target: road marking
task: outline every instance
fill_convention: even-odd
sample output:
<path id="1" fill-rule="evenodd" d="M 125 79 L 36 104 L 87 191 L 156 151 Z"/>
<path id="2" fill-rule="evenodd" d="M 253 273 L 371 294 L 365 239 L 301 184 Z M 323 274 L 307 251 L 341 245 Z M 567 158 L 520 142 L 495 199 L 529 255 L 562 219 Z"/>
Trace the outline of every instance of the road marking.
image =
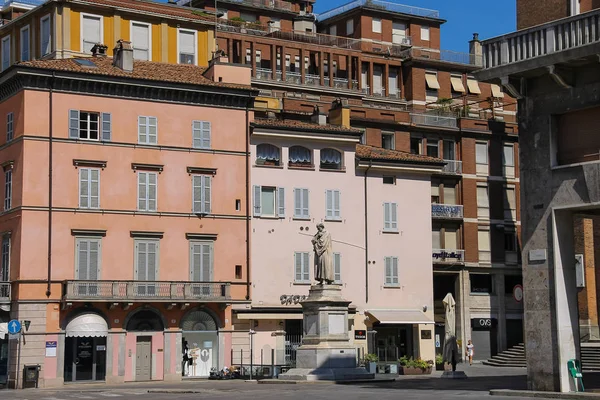
<path id="1" fill-rule="evenodd" d="M 123 395 L 119 394 L 106 392 L 102 392 L 98 394 L 105 397 L 120 397 Z"/>

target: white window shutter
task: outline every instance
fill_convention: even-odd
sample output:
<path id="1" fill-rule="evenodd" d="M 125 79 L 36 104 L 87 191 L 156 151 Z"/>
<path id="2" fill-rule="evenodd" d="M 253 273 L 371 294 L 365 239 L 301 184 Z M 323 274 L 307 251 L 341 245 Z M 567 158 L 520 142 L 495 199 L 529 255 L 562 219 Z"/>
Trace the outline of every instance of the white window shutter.
<path id="1" fill-rule="evenodd" d="M 210 214 L 211 212 L 211 176 L 205 175 L 206 176 L 202 176 L 203 182 L 203 203 L 202 212 L 205 214 Z"/>
<path id="2" fill-rule="evenodd" d="M 334 278 L 335 282 L 341 282 L 341 254 L 339 253 L 334 253 Z"/>
<path id="3" fill-rule="evenodd" d="M 261 216 L 261 186 L 255 185 L 254 188 L 254 202 L 253 200 L 254 206 L 254 216 Z"/>
<path id="4" fill-rule="evenodd" d="M 147 281 L 157 281 L 158 259 L 158 242 L 147 242 Z"/>
<path id="5" fill-rule="evenodd" d="M 331 220 L 334 216 L 333 201 L 333 191 L 331 190 L 326 190 L 326 218 Z"/>
<path id="6" fill-rule="evenodd" d="M 193 190 L 193 200 L 192 198 L 193 204 L 192 209 L 193 213 L 198 214 L 202 212 L 202 205 L 203 207 L 202 198 L 202 176 L 198 175 L 194 175 L 192 178 Z"/>
<path id="7" fill-rule="evenodd" d="M 98 272 L 99 268 L 100 248 L 100 240 L 89 240 L 89 259 L 88 280 L 98 280 L 99 278 Z"/>
<path id="8" fill-rule="evenodd" d="M 79 239 L 77 244 L 78 250 L 77 275 L 77 280 L 88 280 L 88 267 L 89 263 L 88 260 L 88 256 L 89 242 L 83 239 Z"/>
<path id="9" fill-rule="evenodd" d="M 138 143 L 146 143 L 148 142 L 147 121 L 147 117 L 142 116 L 138 116 Z"/>
<path id="10" fill-rule="evenodd" d="M 102 136 L 101 137 L 102 141 L 111 141 L 112 135 L 112 118 L 111 113 L 101 113 L 102 132 Z"/>
<path id="11" fill-rule="evenodd" d="M 309 270 L 309 253 L 306 252 L 301 254 L 303 254 L 303 280 L 304 282 L 308 282 L 310 281 Z"/>
<path id="12" fill-rule="evenodd" d="M 335 190 L 334 192 L 333 190 L 333 209 L 334 213 L 333 217 L 338 220 L 341 219 L 341 201 L 340 196 L 341 198 L 341 193 L 339 190 Z"/>
<path id="13" fill-rule="evenodd" d="M 391 209 L 391 204 L 389 203 L 384 203 L 384 230 L 390 230 L 391 228 L 391 212 L 390 207 Z"/>
<path id="14" fill-rule="evenodd" d="M 391 257 L 385 257 L 385 284 L 388 285 L 392 283 L 392 264 Z"/>
<path id="15" fill-rule="evenodd" d="M 391 228 L 392 230 L 396 230 L 398 229 L 397 216 L 397 203 L 391 203 Z"/>
<path id="16" fill-rule="evenodd" d="M 211 123 L 207 121 L 203 121 L 202 124 L 201 134 L 202 140 L 202 148 L 208 149 L 211 148 Z"/>
<path id="17" fill-rule="evenodd" d="M 285 188 L 281 187 L 280 187 L 276 190 L 278 191 L 277 198 L 277 209 L 278 217 L 280 218 L 284 218 L 285 216 Z"/>
<path id="18" fill-rule="evenodd" d="M 195 282 L 199 282 L 201 279 L 201 257 L 202 245 L 194 242 L 190 242 L 190 281 Z"/>
<path id="19" fill-rule="evenodd" d="M 294 217 L 297 218 L 301 218 L 302 216 L 302 203 L 301 205 L 302 199 L 302 193 L 301 189 L 294 188 Z"/>
<path id="20" fill-rule="evenodd" d="M 148 173 L 144 172 L 138 172 L 138 210 L 143 211 L 147 211 L 147 198 L 148 194 L 147 193 Z"/>
<path id="21" fill-rule="evenodd" d="M 89 169 L 90 176 L 89 191 L 90 200 L 89 198 L 89 208 L 99 208 L 100 206 L 99 199 L 100 201 L 100 174 L 98 169 Z"/>
<path id="22" fill-rule="evenodd" d="M 148 124 L 147 130 L 148 132 L 148 143 L 151 144 L 157 144 L 157 118 L 155 117 L 149 117 L 147 118 Z"/>
<path id="23" fill-rule="evenodd" d="M 157 211 L 157 173 L 148 173 L 148 211 Z"/>
<path id="24" fill-rule="evenodd" d="M 202 121 L 193 121 L 192 124 L 192 143 L 193 148 L 202 148 Z"/>
<path id="25" fill-rule="evenodd" d="M 392 284 L 398 285 L 397 284 L 399 283 L 398 276 L 398 257 L 393 257 L 392 260 Z"/>
<path id="26" fill-rule="evenodd" d="M 305 218 L 309 218 L 310 214 L 309 213 L 309 189 L 302 189 L 302 217 Z"/>
<path id="27" fill-rule="evenodd" d="M 79 208 L 89 208 L 89 169 L 85 168 L 81 168 L 79 171 Z"/>
<path id="28" fill-rule="evenodd" d="M 201 280 L 204 282 L 208 282 L 212 281 L 212 245 L 208 243 L 204 243 L 206 244 L 202 244 L 202 271 Z"/>
<path id="29" fill-rule="evenodd" d="M 78 139 L 79 137 L 79 120 L 80 116 L 79 114 L 79 110 L 69 110 L 69 138 L 74 139 Z"/>
<path id="30" fill-rule="evenodd" d="M 297 252 L 294 254 L 295 276 L 295 281 L 298 282 L 302 281 L 302 272 L 303 266 L 302 253 Z"/>

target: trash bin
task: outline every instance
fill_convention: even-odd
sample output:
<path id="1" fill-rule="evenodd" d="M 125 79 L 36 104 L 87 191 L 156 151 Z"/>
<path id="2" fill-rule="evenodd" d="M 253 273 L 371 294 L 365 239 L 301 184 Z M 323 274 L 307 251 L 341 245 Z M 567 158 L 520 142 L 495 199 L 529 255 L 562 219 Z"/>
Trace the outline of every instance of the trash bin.
<path id="1" fill-rule="evenodd" d="M 25 365 L 23 372 L 23 388 L 38 388 L 39 372 L 41 368 L 39 364 L 37 365 Z"/>
<path id="2" fill-rule="evenodd" d="M 576 392 L 583 392 L 585 391 L 583 383 L 583 378 L 581 366 L 581 361 L 574 359 L 568 360 L 567 366 L 571 377 L 574 381 L 576 389 Z"/>

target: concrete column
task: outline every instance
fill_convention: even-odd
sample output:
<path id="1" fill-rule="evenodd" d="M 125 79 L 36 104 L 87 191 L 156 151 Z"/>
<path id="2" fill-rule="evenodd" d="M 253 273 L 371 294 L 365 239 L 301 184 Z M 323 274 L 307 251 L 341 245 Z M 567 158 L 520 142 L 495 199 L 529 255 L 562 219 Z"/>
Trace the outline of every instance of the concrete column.
<path id="1" fill-rule="evenodd" d="M 505 286 L 504 273 L 499 273 L 494 276 L 496 293 L 498 301 L 498 310 L 497 314 L 498 318 L 497 329 L 497 339 L 498 353 L 507 349 L 506 315 L 506 303 Z"/>
<path id="2" fill-rule="evenodd" d="M 465 346 L 467 342 L 471 337 L 470 310 L 470 285 L 469 270 L 461 270 L 456 283 L 457 305 L 456 309 L 457 313 L 456 319 L 457 327 L 457 338 L 461 340 L 462 346 L 459 351 L 462 360 L 465 350 Z"/>
<path id="3" fill-rule="evenodd" d="M 322 86 L 326 85 L 324 83 L 324 51 L 323 53 L 322 51 L 318 53 L 319 57 L 319 67 L 320 81 L 320 85 Z"/>
<path id="4" fill-rule="evenodd" d="M 300 50 L 300 63 L 301 83 L 305 85 L 306 79 L 305 58 L 306 56 L 304 48 L 301 47 Z"/>

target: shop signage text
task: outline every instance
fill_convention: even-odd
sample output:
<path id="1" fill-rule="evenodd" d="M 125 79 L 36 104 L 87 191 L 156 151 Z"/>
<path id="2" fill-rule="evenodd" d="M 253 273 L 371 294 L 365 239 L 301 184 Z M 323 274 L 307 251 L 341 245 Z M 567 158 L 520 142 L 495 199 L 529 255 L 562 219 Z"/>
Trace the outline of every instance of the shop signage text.
<path id="1" fill-rule="evenodd" d="M 471 320 L 472 322 L 472 327 L 475 328 L 488 328 L 490 329 L 495 326 L 496 319 L 492 318 L 475 318 Z"/>
<path id="2" fill-rule="evenodd" d="M 285 295 L 285 294 L 280 296 L 280 300 L 282 305 L 291 305 L 298 304 L 302 301 L 306 300 L 307 296 L 305 295 Z"/>
<path id="3" fill-rule="evenodd" d="M 355 340 L 365 340 L 366 338 L 366 330 L 355 330 L 354 332 L 355 336 Z"/>

